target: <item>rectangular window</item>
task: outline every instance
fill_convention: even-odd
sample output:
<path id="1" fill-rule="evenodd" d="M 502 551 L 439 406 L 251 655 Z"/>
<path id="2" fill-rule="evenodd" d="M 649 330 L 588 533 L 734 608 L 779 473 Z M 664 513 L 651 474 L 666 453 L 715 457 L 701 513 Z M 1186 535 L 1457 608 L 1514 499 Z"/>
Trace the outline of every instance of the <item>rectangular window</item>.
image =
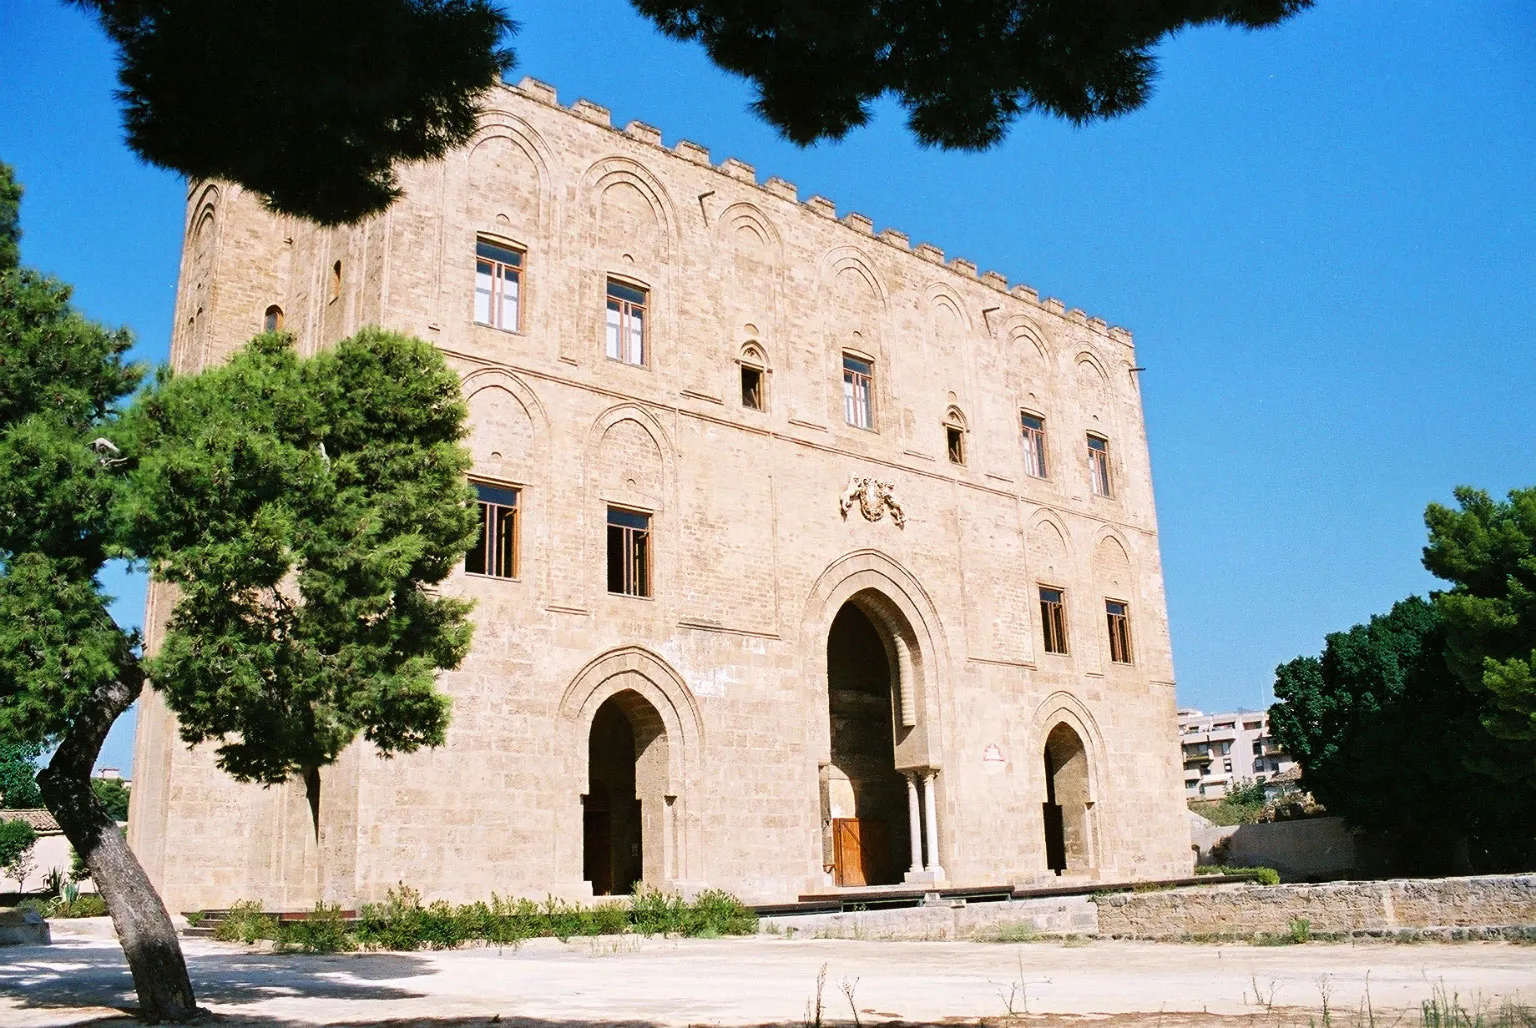
<path id="1" fill-rule="evenodd" d="M 962 428 L 954 425 L 945 425 L 948 460 L 954 464 L 961 465 L 965 464 L 964 439 L 964 433 Z"/>
<path id="2" fill-rule="evenodd" d="M 646 362 L 646 311 L 649 295 L 644 289 L 627 285 L 610 279 L 607 284 L 606 352 L 609 359 L 642 367 Z"/>
<path id="3" fill-rule="evenodd" d="M 1217 742 L 1217 755 L 1225 757 L 1231 753 L 1232 743 L 1230 740 Z"/>
<path id="4" fill-rule="evenodd" d="M 465 557 L 465 570 L 470 573 L 502 578 L 516 578 L 518 574 L 518 521 L 520 490 L 476 483 L 474 487 L 479 497 L 480 525 L 479 537 Z"/>
<path id="5" fill-rule="evenodd" d="M 1128 606 L 1125 602 L 1107 599 L 1105 603 L 1110 649 L 1110 657 L 1112 662 L 1124 664 L 1132 664 Z"/>
<path id="6" fill-rule="evenodd" d="M 1090 434 L 1087 439 L 1088 460 L 1092 492 L 1097 496 L 1108 497 L 1112 496 L 1108 450 L 1108 440 L 1102 437 Z"/>
<path id="7" fill-rule="evenodd" d="M 521 281 L 524 256 L 522 252 L 481 239 L 476 240 L 476 272 L 474 306 L 474 319 L 477 323 L 515 332 L 519 330 Z"/>
<path id="8" fill-rule="evenodd" d="M 609 507 L 607 517 L 607 564 L 608 592 L 618 594 L 643 597 L 651 596 L 650 514 L 613 507 Z"/>
<path id="9" fill-rule="evenodd" d="M 843 357 L 843 376 L 846 422 L 855 427 L 873 431 L 873 367 L 871 362 L 846 354 Z"/>
<path id="10" fill-rule="evenodd" d="M 740 366 L 741 378 L 741 400 L 743 407 L 755 410 L 764 410 L 765 406 L 763 386 L 763 371 L 759 368 L 744 364 Z"/>
<path id="11" fill-rule="evenodd" d="M 1039 590 L 1039 594 L 1045 653 L 1064 654 L 1068 653 L 1063 590 L 1041 586 Z"/>
<path id="12" fill-rule="evenodd" d="M 1262 740 L 1255 740 L 1252 744 L 1252 752 L 1254 756 L 1261 756 L 1263 753 L 1263 744 Z"/>
<path id="13" fill-rule="evenodd" d="M 1043 417 L 1021 412 L 1021 423 L 1026 475 L 1042 479 L 1047 477 L 1046 447 Z"/>

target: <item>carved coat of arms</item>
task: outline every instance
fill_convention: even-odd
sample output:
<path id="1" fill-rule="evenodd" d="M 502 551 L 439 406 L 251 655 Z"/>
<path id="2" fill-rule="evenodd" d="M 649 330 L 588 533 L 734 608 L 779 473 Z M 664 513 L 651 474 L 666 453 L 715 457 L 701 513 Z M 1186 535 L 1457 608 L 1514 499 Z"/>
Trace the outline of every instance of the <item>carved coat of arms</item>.
<path id="1" fill-rule="evenodd" d="M 865 519 L 871 522 L 878 521 L 888 513 L 896 527 L 904 528 L 906 517 L 902 507 L 895 497 L 893 484 L 867 476 L 854 476 L 850 478 L 848 485 L 839 500 L 841 514 L 845 521 L 852 507 L 857 506 Z"/>

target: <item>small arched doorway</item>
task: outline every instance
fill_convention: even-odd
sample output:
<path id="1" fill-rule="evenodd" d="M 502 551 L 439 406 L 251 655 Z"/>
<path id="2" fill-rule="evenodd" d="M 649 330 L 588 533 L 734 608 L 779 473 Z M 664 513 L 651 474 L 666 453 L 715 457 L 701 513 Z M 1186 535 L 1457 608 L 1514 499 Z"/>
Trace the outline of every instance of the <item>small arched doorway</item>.
<path id="1" fill-rule="evenodd" d="M 827 638 L 827 677 L 831 759 L 822 776 L 824 859 L 839 887 L 901 883 L 910 850 L 907 783 L 895 767 L 896 723 L 893 693 L 895 687 L 889 642 L 864 612 L 850 600 L 841 607 L 833 621 Z"/>
<path id="2" fill-rule="evenodd" d="M 594 895 L 631 894 L 640 880 L 662 885 L 666 845 L 664 836 L 665 808 L 669 801 L 667 737 L 661 717 L 644 696 L 626 689 L 605 700 L 595 713 L 589 733 L 588 760 L 588 791 L 583 797 L 583 878 L 591 883 Z"/>
<path id="3" fill-rule="evenodd" d="M 1043 754 L 1046 790 L 1043 812 L 1047 867 L 1057 875 L 1084 873 L 1090 869 L 1092 847 L 1090 814 L 1092 802 L 1089 786 L 1088 754 L 1082 740 L 1074 729 L 1064 722 L 1056 725 L 1047 736 Z"/>

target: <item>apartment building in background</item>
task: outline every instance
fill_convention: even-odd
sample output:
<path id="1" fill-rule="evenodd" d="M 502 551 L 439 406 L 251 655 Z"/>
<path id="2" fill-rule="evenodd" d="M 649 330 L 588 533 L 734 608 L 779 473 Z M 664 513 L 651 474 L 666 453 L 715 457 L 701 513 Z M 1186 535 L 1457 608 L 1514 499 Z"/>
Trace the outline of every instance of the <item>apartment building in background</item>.
<path id="1" fill-rule="evenodd" d="M 1235 712 L 1208 714 L 1193 708 L 1180 708 L 1178 713 L 1185 799 L 1221 798 L 1242 781 L 1267 782 L 1297 765 L 1270 734 L 1268 712 L 1240 710 Z"/>

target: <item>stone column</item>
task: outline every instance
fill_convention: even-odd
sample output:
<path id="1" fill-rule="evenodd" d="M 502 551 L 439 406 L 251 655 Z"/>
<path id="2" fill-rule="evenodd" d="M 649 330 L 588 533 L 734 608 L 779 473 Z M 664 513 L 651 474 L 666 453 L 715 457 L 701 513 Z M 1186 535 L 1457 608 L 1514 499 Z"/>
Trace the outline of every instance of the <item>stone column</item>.
<path id="1" fill-rule="evenodd" d="M 909 818 L 909 834 L 911 857 L 910 875 L 923 872 L 922 850 L 922 824 L 916 772 L 905 772 L 904 776 L 907 786 Z"/>
<path id="2" fill-rule="evenodd" d="M 943 878 L 945 873 L 938 856 L 938 812 L 936 800 L 935 781 L 938 772 L 933 769 L 923 773 L 924 781 L 924 801 L 927 813 L 926 826 L 926 836 L 928 863 L 925 870 L 934 875 L 937 880 Z"/>

